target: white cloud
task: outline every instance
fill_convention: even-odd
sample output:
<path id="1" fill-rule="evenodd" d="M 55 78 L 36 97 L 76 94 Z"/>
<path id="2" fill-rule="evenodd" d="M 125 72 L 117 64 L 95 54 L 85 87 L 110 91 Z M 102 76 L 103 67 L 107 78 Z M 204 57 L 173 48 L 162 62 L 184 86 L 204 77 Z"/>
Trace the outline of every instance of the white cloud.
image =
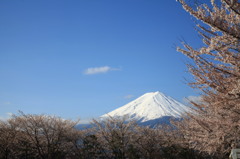
<path id="1" fill-rule="evenodd" d="M 13 115 L 14 114 L 9 112 L 7 113 L 3 114 L 5 115 L 0 115 L 0 120 L 5 121 L 6 121 L 12 117 Z"/>
<path id="2" fill-rule="evenodd" d="M 199 104 L 202 103 L 202 97 L 200 96 L 189 96 L 183 99 L 184 103 L 189 104 L 190 104 L 190 101 L 192 101 Z"/>
<path id="3" fill-rule="evenodd" d="M 130 99 L 134 97 L 134 95 L 128 94 L 130 95 L 127 95 L 123 98 L 127 99 Z"/>
<path id="4" fill-rule="evenodd" d="M 9 112 L 5 114 L 9 117 L 12 117 L 14 114 L 10 112 Z"/>
<path id="5" fill-rule="evenodd" d="M 80 119 L 79 124 L 90 124 L 92 122 L 93 118 L 88 118 L 84 119 Z"/>
<path id="6" fill-rule="evenodd" d="M 7 107 L 11 106 L 13 104 L 11 102 L 7 101 L 5 102 L 0 102 L 0 106 Z"/>
<path id="7" fill-rule="evenodd" d="M 10 105 L 12 103 L 10 102 L 4 102 L 4 105 Z"/>
<path id="8" fill-rule="evenodd" d="M 110 71 L 117 71 L 121 69 L 116 68 L 112 68 L 108 66 L 101 66 L 103 67 L 99 67 L 87 68 L 84 72 L 84 74 L 88 75 L 99 74 L 106 73 Z"/>

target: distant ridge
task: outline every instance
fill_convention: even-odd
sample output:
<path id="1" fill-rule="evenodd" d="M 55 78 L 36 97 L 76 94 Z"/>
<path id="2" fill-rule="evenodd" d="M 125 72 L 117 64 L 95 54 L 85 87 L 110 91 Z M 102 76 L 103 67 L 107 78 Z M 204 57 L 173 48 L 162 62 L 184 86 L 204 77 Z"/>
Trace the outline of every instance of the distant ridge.
<path id="1" fill-rule="evenodd" d="M 103 115 L 99 118 L 115 117 L 128 116 L 130 120 L 132 119 L 142 123 L 145 123 L 158 120 L 162 118 L 166 119 L 167 118 L 181 118 L 182 114 L 189 110 L 189 108 L 188 107 L 173 99 L 173 98 L 162 93 L 157 91 L 158 92 L 153 92 L 147 93 L 143 95 L 129 103 L 106 114 Z"/>

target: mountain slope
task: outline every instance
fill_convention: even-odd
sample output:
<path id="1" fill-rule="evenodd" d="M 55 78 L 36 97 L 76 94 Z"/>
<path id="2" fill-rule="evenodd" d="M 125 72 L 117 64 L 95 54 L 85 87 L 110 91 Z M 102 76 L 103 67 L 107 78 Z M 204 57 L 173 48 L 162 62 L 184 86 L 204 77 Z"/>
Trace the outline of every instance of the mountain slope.
<path id="1" fill-rule="evenodd" d="M 152 93 L 147 93 L 143 95 L 135 100 L 117 109 L 102 116 L 101 117 L 101 118 L 105 118 L 110 116 L 112 117 L 116 117 L 127 116 L 131 119 L 138 120 L 136 121 L 144 122 L 153 120 L 168 116 L 175 118 L 180 118 L 182 113 L 188 111 L 188 107 L 184 105 L 170 97 L 160 92 L 150 92 Z"/>

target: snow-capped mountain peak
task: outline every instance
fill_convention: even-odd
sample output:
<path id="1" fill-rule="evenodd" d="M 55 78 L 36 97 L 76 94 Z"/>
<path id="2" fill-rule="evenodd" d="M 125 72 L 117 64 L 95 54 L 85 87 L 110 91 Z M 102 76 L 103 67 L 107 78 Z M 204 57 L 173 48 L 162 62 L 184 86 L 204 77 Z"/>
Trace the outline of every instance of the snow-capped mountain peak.
<path id="1" fill-rule="evenodd" d="M 150 120 L 154 120 L 165 116 L 171 116 L 175 118 L 180 118 L 182 113 L 186 112 L 188 109 L 188 107 L 184 105 L 170 97 L 162 93 L 157 91 L 158 92 L 153 92 L 147 93 L 143 95 L 135 100 L 117 109 L 102 116 L 101 117 L 101 118 L 105 118 L 110 116 L 113 117 L 127 116 L 131 119 L 140 120 L 141 122 L 145 122 Z"/>

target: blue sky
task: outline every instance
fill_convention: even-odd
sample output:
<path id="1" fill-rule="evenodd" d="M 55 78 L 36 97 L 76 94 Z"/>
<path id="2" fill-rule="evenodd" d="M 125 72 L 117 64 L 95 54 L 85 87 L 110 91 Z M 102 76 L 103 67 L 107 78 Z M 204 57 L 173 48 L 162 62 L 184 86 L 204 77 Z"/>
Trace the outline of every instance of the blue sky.
<path id="1" fill-rule="evenodd" d="M 191 76 L 187 73 L 185 64 L 188 60 L 185 56 L 175 51 L 175 46 L 181 46 L 180 41 L 184 40 L 196 47 L 201 46 L 201 42 L 194 29 L 195 25 L 191 16 L 182 9 L 181 5 L 174 0 L 73 0 L 69 1 L 65 0 L 1 0 L 0 5 L 0 111 L 0 117 L 4 118 L 10 113 L 16 113 L 20 110 L 26 113 L 41 114 L 41 113 L 55 115 L 70 119 L 83 119 L 97 117 L 125 104 L 145 93 L 155 91 L 160 91 L 180 101 L 185 97 L 197 95 L 195 91 L 188 87 L 184 78 L 191 79 Z"/>

